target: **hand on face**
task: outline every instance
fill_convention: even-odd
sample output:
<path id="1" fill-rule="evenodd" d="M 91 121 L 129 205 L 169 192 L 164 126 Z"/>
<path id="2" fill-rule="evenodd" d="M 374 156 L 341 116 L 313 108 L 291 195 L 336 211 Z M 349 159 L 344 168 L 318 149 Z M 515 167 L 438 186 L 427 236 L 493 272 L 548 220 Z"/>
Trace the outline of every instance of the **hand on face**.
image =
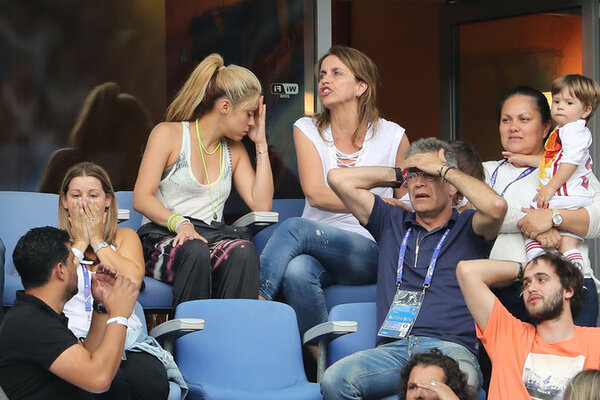
<path id="1" fill-rule="evenodd" d="M 83 209 L 87 218 L 86 223 L 89 235 L 91 241 L 97 240 L 102 242 L 104 229 L 104 224 L 106 220 L 107 215 L 105 210 L 101 208 L 94 202 L 88 198 L 83 203 Z"/>
<path id="2" fill-rule="evenodd" d="M 263 104 L 264 96 L 260 96 L 257 109 L 254 116 L 255 122 L 250 128 L 248 133 L 248 137 L 256 144 L 267 144 L 266 137 L 265 123 L 266 117 L 266 104 Z"/>
<path id="3" fill-rule="evenodd" d="M 90 240 L 88 228 L 86 222 L 88 221 L 88 217 L 86 216 L 80 200 L 73 203 L 68 209 L 69 216 L 68 218 L 70 223 L 71 229 L 72 238 L 74 242 L 82 245 L 86 247 L 86 249 L 89 244 Z"/>
<path id="4" fill-rule="evenodd" d="M 446 159 L 444 155 L 444 151 L 445 150 L 441 149 L 437 152 L 433 152 L 413 154 L 404 161 L 405 169 L 415 168 L 426 173 L 433 175 L 438 175 L 440 170 L 442 166 L 446 165 Z"/>
<path id="5" fill-rule="evenodd" d="M 436 400 L 436 399 L 443 400 L 460 400 L 456 395 L 451 388 L 444 383 L 434 380 L 429 382 L 411 382 L 416 386 L 416 390 L 420 391 L 419 395 L 414 397 L 409 397 L 407 394 L 407 399 L 418 398 Z"/>

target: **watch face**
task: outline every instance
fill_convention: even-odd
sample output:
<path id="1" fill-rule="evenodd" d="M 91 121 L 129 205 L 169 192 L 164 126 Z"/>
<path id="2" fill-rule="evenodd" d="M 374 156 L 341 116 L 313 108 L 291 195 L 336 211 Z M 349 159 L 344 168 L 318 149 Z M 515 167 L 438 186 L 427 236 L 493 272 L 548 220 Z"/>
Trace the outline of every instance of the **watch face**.
<path id="1" fill-rule="evenodd" d="M 554 225 L 559 225 L 561 224 L 563 219 L 562 220 L 562 215 L 555 213 L 552 217 L 552 221 Z"/>

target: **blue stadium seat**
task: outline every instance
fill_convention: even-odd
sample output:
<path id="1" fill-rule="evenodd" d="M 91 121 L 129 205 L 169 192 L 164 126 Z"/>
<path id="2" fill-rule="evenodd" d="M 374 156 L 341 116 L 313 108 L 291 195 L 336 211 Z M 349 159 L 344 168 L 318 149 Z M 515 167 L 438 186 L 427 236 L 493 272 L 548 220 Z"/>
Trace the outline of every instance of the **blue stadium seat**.
<path id="1" fill-rule="evenodd" d="M 4 269 L 4 292 L 2 298 L 3 306 L 10 306 L 14 303 L 16 290 L 23 290 L 20 278 L 16 273 L 12 257 L 13 251 L 19 238 L 32 228 L 43 226 L 57 226 L 58 220 L 58 214 L 59 198 L 57 194 L 30 192 L 2 191 L 0 195 L 0 237 L 6 247 Z"/>
<path id="2" fill-rule="evenodd" d="M 115 197 L 117 201 L 119 209 L 125 209 L 129 210 L 129 219 L 120 223 L 119 226 L 133 228 L 131 229 L 136 230 L 141 226 L 142 222 L 143 215 L 135 210 L 134 211 L 133 204 L 133 191 L 119 191 L 115 193 Z"/>
<path id="3" fill-rule="evenodd" d="M 304 208 L 305 200 L 303 199 L 273 199 L 272 211 L 279 212 L 279 224 L 286 219 L 293 217 L 301 217 Z M 278 224 L 274 224 L 259 232 L 252 238 L 259 255 L 261 254 L 265 246 Z"/>
<path id="4" fill-rule="evenodd" d="M 319 384 L 308 382 L 304 371 L 300 339 L 295 314 L 292 308 L 282 303 L 243 299 L 216 299 L 184 302 L 176 307 L 175 318 L 201 318 L 205 320 L 204 330 L 188 334 L 176 340 L 174 348 L 175 359 L 190 389 L 189 398 L 208 400 L 243 400 L 247 399 L 278 400 L 300 400 L 321 399 Z"/>

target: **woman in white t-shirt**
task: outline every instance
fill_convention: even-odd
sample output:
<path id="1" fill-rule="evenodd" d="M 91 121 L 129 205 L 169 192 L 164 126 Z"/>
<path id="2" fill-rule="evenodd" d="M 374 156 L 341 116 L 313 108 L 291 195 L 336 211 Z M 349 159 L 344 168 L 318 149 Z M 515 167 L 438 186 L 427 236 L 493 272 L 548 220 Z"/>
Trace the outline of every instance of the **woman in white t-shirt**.
<path id="1" fill-rule="evenodd" d="M 598 182 L 593 174 L 589 181 L 597 193 L 590 206 L 574 210 L 529 209 L 531 199 L 535 196 L 538 185 L 539 172 L 537 168 L 513 162 L 508 158 L 496 161 L 488 161 L 483 163 L 488 184 L 507 201 L 509 208 L 500 231 L 490 255 L 490 259 L 510 260 L 526 263 L 524 235 L 540 242 L 544 248 L 556 247 L 560 241 L 559 229 L 587 238 L 594 238 L 600 236 L 600 197 L 598 193 Z M 500 139 L 505 152 L 529 155 L 541 155 L 544 149 L 544 141 L 551 128 L 550 109 L 544 95 L 535 89 L 524 86 L 507 91 L 501 100 L 501 108 L 499 126 Z M 575 320 L 576 325 L 595 326 L 598 315 L 598 298 L 586 242 L 580 242 L 579 249 L 583 256 L 583 267 L 584 283 L 588 291 L 582 310 Z M 520 295 L 521 288 L 514 285 L 495 290 L 496 294 L 511 313 L 520 319 L 531 322 Z"/>
<path id="2" fill-rule="evenodd" d="M 380 117 L 376 105 L 377 68 L 371 59 L 357 50 L 343 46 L 334 46 L 317 62 L 318 90 L 324 110 L 312 118 L 304 117 L 294 123 L 294 141 L 297 154 L 300 179 L 306 202 L 302 218 L 289 218 L 276 229 L 261 255 L 261 263 L 259 295 L 271 301 L 281 290 L 287 302 L 296 310 L 301 334 L 313 326 L 327 320 L 327 309 L 322 289 L 330 284 L 361 285 L 376 283 L 378 248 L 373 238 L 348 211 L 340 199 L 327 184 L 327 172 L 333 168 L 351 168 L 357 166 L 401 166 L 409 143 L 403 128 Z M 373 193 L 389 198 L 394 195 L 392 188 L 374 188 Z"/>

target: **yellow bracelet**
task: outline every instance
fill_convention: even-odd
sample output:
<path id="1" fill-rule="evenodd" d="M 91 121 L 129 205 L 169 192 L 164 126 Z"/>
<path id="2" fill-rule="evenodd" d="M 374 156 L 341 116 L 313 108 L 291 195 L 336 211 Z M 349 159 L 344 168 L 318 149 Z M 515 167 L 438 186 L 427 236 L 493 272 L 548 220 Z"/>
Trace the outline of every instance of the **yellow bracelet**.
<path id="1" fill-rule="evenodd" d="M 184 219 L 184 218 L 181 214 L 175 213 L 171 215 L 167 221 L 167 227 L 169 231 L 174 232 L 175 232 L 175 228 L 178 222 L 182 219 Z"/>

